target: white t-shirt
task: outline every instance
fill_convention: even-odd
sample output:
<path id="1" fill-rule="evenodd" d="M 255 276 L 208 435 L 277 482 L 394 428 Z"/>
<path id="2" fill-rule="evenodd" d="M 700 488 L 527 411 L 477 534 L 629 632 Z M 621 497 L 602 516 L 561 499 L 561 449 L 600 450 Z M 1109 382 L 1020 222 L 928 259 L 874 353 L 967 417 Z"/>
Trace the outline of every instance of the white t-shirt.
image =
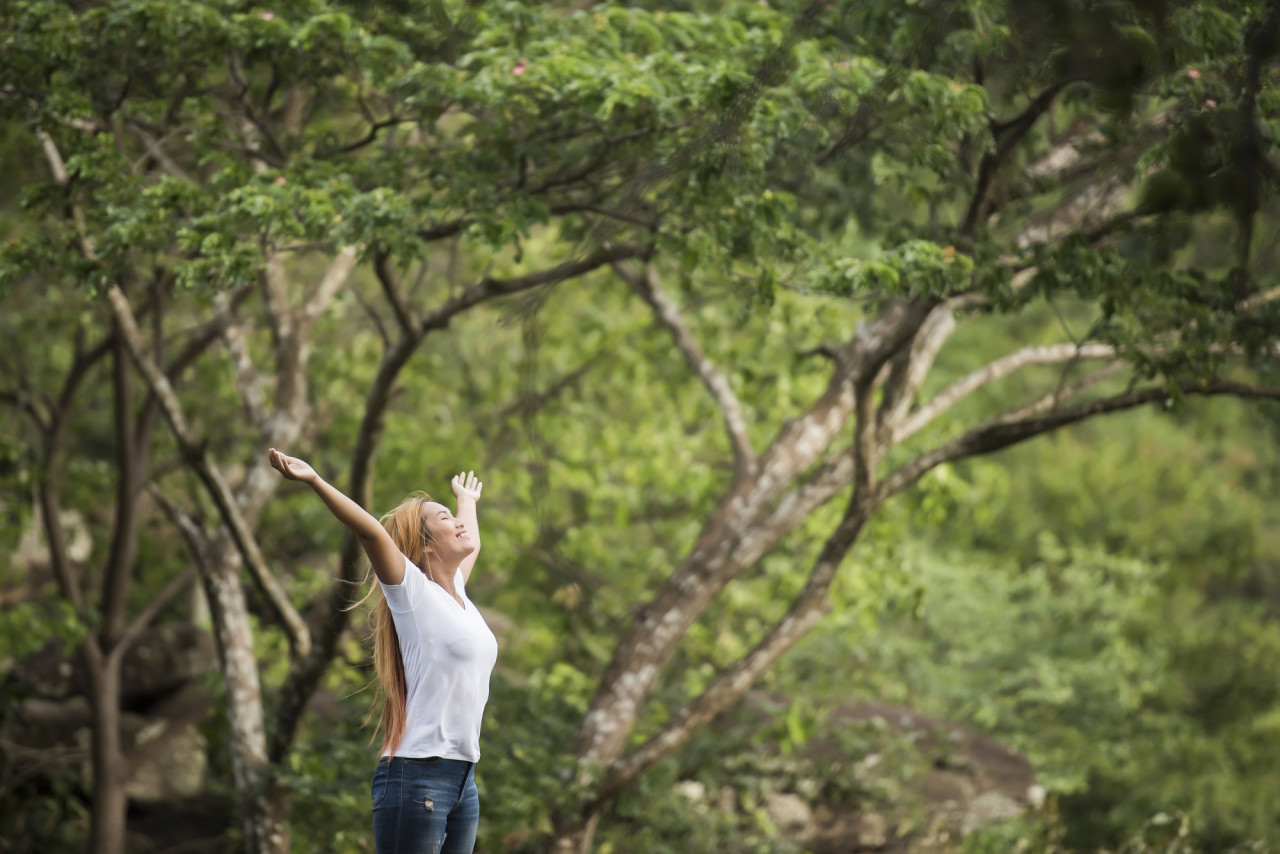
<path id="1" fill-rule="evenodd" d="M 467 598 L 462 570 L 456 572 L 454 582 L 465 608 L 440 586 L 432 581 L 406 557 L 405 574 L 400 585 L 380 584 L 388 602 L 399 640 L 407 687 L 406 729 L 395 755 L 414 758 L 437 757 L 475 762 L 480 758 L 479 737 L 482 716 L 489 692 L 489 679 L 497 657 L 497 640 L 472 602 Z"/>

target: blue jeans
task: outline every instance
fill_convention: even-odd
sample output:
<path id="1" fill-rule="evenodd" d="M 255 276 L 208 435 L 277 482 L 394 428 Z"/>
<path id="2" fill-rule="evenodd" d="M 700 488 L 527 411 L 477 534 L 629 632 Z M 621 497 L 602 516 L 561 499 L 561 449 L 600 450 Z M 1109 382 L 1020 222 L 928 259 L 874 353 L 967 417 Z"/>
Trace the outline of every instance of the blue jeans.
<path id="1" fill-rule="evenodd" d="M 472 854 L 476 840 L 479 812 L 478 794 L 474 779 L 474 763 L 437 757 L 423 758 L 381 757 L 372 780 L 373 827 L 377 854 Z"/>

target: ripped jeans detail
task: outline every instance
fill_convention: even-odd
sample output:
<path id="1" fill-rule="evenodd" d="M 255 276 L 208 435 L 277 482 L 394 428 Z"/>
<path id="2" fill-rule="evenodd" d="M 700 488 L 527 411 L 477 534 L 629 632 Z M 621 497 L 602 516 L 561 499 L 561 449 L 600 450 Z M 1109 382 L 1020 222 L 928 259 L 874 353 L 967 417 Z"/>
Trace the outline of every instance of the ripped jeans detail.
<path id="1" fill-rule="evenodd" d="M 374 834 L 377 854 L 472 854 L 475 845 L 479 812 L 478 795 L 474 780 L 474 763 L 437 757 L 382 757 L 377 765 L 371 787 Z"/>

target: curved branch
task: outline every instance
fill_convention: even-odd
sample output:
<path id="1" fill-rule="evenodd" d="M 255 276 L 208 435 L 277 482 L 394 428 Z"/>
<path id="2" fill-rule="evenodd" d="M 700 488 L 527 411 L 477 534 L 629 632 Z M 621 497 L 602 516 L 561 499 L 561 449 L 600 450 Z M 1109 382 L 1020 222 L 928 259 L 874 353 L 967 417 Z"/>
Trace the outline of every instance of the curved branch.
<path id="1" fill-rule="evenodd" d="M 1035 97 L 1023 112 L 1008 121 L 991 120 L 990 127 L 996 141 L 995 149 L 984 154 L 981 161 L 974 193 L 959 230 L 959 234 L 967 236 L 972 234 L 979 221 L 988 196 L 993 177 L 1015 145 L 1027 134 L 1037 121 L 1050 107 L 1068 81 L 1058 81 L 1048 87 Z"/>
<path id="2" fill-rule="evenodd" d="M 1163 385 L 1135 390 L 1089 402 L 1043 416 L 1017 417 L 1003 416 L 992 420 L 906 463 L 882 482 L 877 492 L 877 501 L 883 501 L 913 484 L 929 471 L 939 465 L 959 459 L 991 453 L 1053 430 L 1099 415 L 1131 409 L 1146 403 L 1169 399 L 1170 389 Z M 1180 382 L 1175 386 L 1181 394 L 1210 396 L 1227 395 L 1250 399 L 1267 399 L 1280 400 L 1280 388 L 1255 386 L 1231 381 Z"/>
<path id="3" fill-rule="evenodd" d="M 876 482 L 876 466 L 880 457 L 873 398 L 875 387 L 871 377 L 866 377 L 855 385 L 855 412 L 854 439 L 851 451 L 854 458 L 854 489 L 865 493 L 873 489 Z"/>
<path id="4" fill-rule="evenodd" d="M 737 699 L 784 653 L 807 634 L 824 616 L 828 607 L 827 594 L 839 568 L 876 506 L 863 499 L 868 493 L 854 492 L 840 524 L 828 539 L 813 567 L 806 585 L 785 616 L 744 656 L 716 677 L 704 691 L 672 716 L 660 730 L 641 746 L 609 767 L 593 795 L 593 807 L 605 802 L 655 764 L 671 754 L 690 739 L 694 733 Z"/>
<path id="5" fill-rule="evenodd" d="M 170 601 L 197 577 L 197 568 L 204 559 L 202 541 L 197 523 L 181 510 L 163 494 L 155 483 L 147 483 L 147 491 L 180 530 L 192 551 L 196 561 L 179 574 L 170 578 L 161 590 L 150 599 L 147 604 L 133 619 L 122 633 L 116 647 L 122 653 L 127 651 Z"/>
<path id="6" fill-rule="evenodd" d="M 413 338 L 421 335 L 421 321 L 406 297 L 401 281 L 391 264 L 390 253 L 379 248 L 374 254 L 374 270 L 401 329 L 405 335 Z"/>
<path id="7" fill-rule="evenodd" d="M 254 579 L 285 628 L 295 653 L 304 655 L 312 647 L 308 628 L 267 566 L 251 530 L 235 500 L 230 487 L 216 465 L 209 457 L 203 443 L 197 442 L 185 419 L 182 409 L 168 377 L 148 354 L 132 307 L 119 284 L 107 280 L 106 296 L 117 327 L 131 358 L 159 403 L 183 454 L 206 485 Z M 41 130 L 38 134 L 56 182 L 64 186 L 70 181 L 64 162 L 55 142 Z M 70 210 L 79 235 L 82 253 L 87 261 L 97 262 L 94 243 L 88 232 L 82 210 L 74 204 Z"/>
<path id="8" fill-rule="evenodd" d="M 496 279 L 486 276 L 422 318 L 422 333 L 447 327 L 454 316 L 467 309 L 486 300 L 570 279 L 622 260 L 648 257 L 649 247 L 625 244 L 603 246 L 590 255 L 561 263 L 551 268 L 511 279 Z"/>
<path id="9" fill-rule="evenodd" d="M 149 357 L 127 298 L 117 284 L 112 284 L 107 290 L 107 297 L 133 361 L 157 398 L 184 455 L 207 488 L 245 561 L 251 575 L 285 629 L 296 654 L 305 655 L 311 645 L 310 634 L 306 624 L 289 601 L 287 594 L 269 569 L 253 534 L 220 470 L 208 455 L 203 443 L 197 441 L 186 421 L 180 404 L 167 378 Z"/>
<path id="10" fill-rule="evenodd" d="M 658 319 L 669 331 L 682 355 L 707 389 L 720 411 L 735 456 L 735 469 L 739 477 L 747 476 L 756 466 L 756 456 L 752 447 L 742 407 L 729 382 L 702 350 L 697 340 L 685 322 L 677 305 L 661 288 L 656 271 L 652 265 L 646 264 L 643 273 L 638 274 L 628 270 L 620 264 L 614 264 L 613 269 L 653 310 Z"/>
<path id="11" fill-rule="evenodd" d="M 994 361 L 972 372 L 944 389 L 927 402 L 916 409 L 896 426 L 891 426 L 888 441 L 889 446 L 898 444 L 915 434 L 958 402 L 984 386 L 1009 375 L 1026 366 L 1070 362 L 1087 359 L 1115 358 L 1116 350 L 1111 345 L 1097 344 L 1063 344 L 1024 348 Z"/>
<path id="12" fill-rule="evenodd" d="M 649 247 L 624 245 L 604 247 L 591 255 L 521 277 L 503 280 L 485 277 L 426 316 L 415 320 L 385 353 L 367 395 L 348 474 L 347 494 L 362 507 L 367 507 L 371 497 L 373 461 L 383 423 L 398 376 L 428 332 L 446 327 L 454 316 L 468 308 L 489 299 L 576 277 L 617 261 L 647 256 Z M 354 585 L 360 581 L 358 571 L 360 548 L 354 536 L 346 535 L 338 559 L 338 583 L 314 604 L 314 645 L 309 654 L 295 657 L 280 693 L 269 735 L 268 756 L 273 763 L 285 759 L 308 701 L 320 681 L 352 616 L 348 609 L 358 597 Z"/>
<path id="13" fill-rule="evenodd" d="M 933 309 L 917 333 L 910 348 L 904 351 L 891 362 L 891 369 L 883 388 L 883 398 L 877 417 L 878 440 L 883 448 L 891 447 L 890 434 L 892 426 L 901 422 L 909 410 L 915 397 L 934 363 L 939 352 L 956 327 L 954 313 L 949 305 L 944 303 Z"/>
<path id="14" fill-rule="evenodd" d="M 234 383 L 239 391 L 248 416 L 252 424 L 262 432 L 267 430 L 269 421 L 266 410 L 264 390 L 251 356 L 243 327 L 234 320 L 229 302 L 224 292 L 216 293 L 213 300 L 221 326 L 223 341 L 231 358 L 234 374 Z"/>
<path id="15" fill-rule="evenodd" d="M 345 246 L 337 253 L 314 290 L 307 295 L 302 306 L 299 321 L 302 336 L 308 336 L 314 325 L 346 283 L 357 262 L 359 250 L 358 246 Z"/>

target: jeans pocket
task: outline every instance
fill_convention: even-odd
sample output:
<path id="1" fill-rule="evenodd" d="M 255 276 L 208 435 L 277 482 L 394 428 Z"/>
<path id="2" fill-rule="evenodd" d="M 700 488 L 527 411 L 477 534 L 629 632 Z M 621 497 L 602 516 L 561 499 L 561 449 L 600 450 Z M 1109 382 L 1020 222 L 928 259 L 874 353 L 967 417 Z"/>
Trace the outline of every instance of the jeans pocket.
<path id="1" fill-rule="evenodd" d="M 371 806 L 376 809 L 385 798 L 391 786 L 391 769 L 389 760 L 385 756 L 379 760 L 371 785 Z"/>

